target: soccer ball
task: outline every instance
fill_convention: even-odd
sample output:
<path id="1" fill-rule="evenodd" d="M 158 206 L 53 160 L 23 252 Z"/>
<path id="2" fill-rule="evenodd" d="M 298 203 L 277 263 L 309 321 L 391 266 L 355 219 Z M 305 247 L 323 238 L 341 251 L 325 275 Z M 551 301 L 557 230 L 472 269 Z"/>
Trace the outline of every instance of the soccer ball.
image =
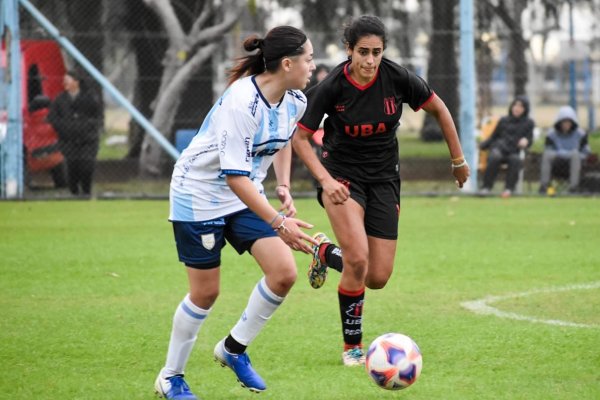
<path id="1" fill-rule="evenodd" d="M 376 338 L 369 347 L 366 358 L 366 370 L 372 380 L 380 387 L 389 390 L 398 390 L 406 388 L 414 383 L 419 376 L 422 368 L 422 356 L 418 346 L 410 337 L 399 333 L 387 333 Z"/>

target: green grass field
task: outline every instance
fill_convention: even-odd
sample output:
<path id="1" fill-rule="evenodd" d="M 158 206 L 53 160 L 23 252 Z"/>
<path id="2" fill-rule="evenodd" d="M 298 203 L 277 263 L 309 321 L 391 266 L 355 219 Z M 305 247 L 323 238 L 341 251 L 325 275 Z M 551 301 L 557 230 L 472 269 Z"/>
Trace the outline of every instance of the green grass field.
<path id="1" fill-rule="evenodd" d="M 340 365 L 341 338 L 336 291 L 339 276 L 334 270 L 322 290 L 310 289 L 304 274 L 310 256 L 298 253 L 299 278 L 289 297 L 249 349 L 255 367 L 261 372 L 269 388 L 264 394 L 254 395 L 238 386 L 232 373 L 212 362 L 212 347 L 235 324 L 260 273 L 250 256 L 238 257 L 229 245 L 224 252 L 221 296 L 203 327 L 186 372 L 191 388 L 204 399 L 335 399 L 354 400 L 377 399 L 477 400 L 486 399 L 566 399 L 600 399 L 600 202 L 596 199 L 560 198 L 430 198 L 404 197 L 395 272 L 385 290 L 367 291 L 364 315 L 364 344 L 390 330 L 409 334 L 420 346 L 424 359 L 423 373 L 415 385 L 401 392 L 388 392 L 376 387 L 361 368 L 345 368 Z M 187 283 L 183 267 L 177 262 L 166 201 L 59 201 L 51 202 L 0 202 L 0 321 L 0 399 L 152 399 L 154 378 L 164 362 L 173 312 L 185 294 Z M 323 210 L 312 199 L 296 201 L 302 217 L 331 235 Z M 460 304 L 488 297 L 488 305 L 520 320 L 473 313 Z"/>

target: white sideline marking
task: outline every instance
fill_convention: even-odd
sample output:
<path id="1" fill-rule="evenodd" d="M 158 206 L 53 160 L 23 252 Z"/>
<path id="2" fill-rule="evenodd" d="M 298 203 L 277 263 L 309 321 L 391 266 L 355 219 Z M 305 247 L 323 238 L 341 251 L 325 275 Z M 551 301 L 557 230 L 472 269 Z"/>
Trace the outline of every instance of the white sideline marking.
<path id="1" fill-rule="evenodd" d="M 505 312 L 489 305 L 489 304 L 503 300 L 529 296 L 544 293 L 548 293 L 561 292 L 575 290 L 587 290 L 600 288 L 600 281 L 586 284 L 578 284 L 559 287 L 540 289 L 534 289 L 530 291 L 510 294 L 502 296 L 487 296 L 482 299 L 472 301 L 460 302 L 461 306 L 477 314 L 488 315 L 493 315 L 498 317 L 526 321 L 534 323 L 541 323 L 560 326 L 584 328 L 598 328 L 599 326 L 595 324 L 587 324 L 570 322 L 566 321 L 541 319 L 509 312 Z"/>

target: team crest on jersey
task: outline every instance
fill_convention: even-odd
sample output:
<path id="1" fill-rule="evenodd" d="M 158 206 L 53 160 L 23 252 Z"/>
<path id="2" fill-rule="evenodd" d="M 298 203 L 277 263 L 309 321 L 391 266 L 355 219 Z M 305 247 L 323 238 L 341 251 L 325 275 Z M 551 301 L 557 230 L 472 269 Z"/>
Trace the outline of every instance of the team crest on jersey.
<path id="1" fill-rule="evenodd" d="M 210 233 L 212 234 L 205 234 L 201 235 L 202 244 L 204 248 L 208 250 L 212 250 L 214 248 L 215 244 L 215 238 L 214 234 Z"/>
<path id="2" fill-rule="evenodd" d="M 394 97 L 388 97 L 384 98 L 384 111 L 386 115 L 392 115 L 396 113 L 396 106 Z"/>

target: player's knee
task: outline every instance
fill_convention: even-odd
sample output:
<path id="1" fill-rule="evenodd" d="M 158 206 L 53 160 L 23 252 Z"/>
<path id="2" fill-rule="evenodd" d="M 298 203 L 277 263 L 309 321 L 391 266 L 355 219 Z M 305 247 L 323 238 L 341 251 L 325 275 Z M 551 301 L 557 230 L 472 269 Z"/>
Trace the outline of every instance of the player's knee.
<path id="1" fill-rule="evenodd" d="M 391 273 L 380 273 L 378 274 L 369 274 L 366 279 L 365 284 L 367 288 L 375 290 L 384 288 L 389 280 Z"/>
<path id="2" fill-rule="evenodd" d="M 219 287 L 205 288 L 201 291 L 195 292 L 190 292 L 190 299 L 192 303 L 202 308 L 210 308 L 215 302 L 219 295 Z"/>
<path id="3" fill-rule="evenodd" d="M 367 279 L 365 283 L 366 287 L 373 290 L 382 289 L 387 285 L 388 279 Z"/>
<path id="4" fill-rule="evenodd" d="M 284 268 L 279 270 L 276 277 L 273 280 L 274 284 L 276 287 L 272 289 L 276 292 L 285 292 L 289 291 L 294 284 L 297 278 L 297 272 L 296 268 Z"/>
<path id="5" fill-rule="evenodd" d="M 367 273 L 368 267 L 368 257 L 347 257 L 349 258 L 344 257 L 344 269 L 348 275 L 349 274 L 355 279 L 360 281 L 364 280 Z"/>

